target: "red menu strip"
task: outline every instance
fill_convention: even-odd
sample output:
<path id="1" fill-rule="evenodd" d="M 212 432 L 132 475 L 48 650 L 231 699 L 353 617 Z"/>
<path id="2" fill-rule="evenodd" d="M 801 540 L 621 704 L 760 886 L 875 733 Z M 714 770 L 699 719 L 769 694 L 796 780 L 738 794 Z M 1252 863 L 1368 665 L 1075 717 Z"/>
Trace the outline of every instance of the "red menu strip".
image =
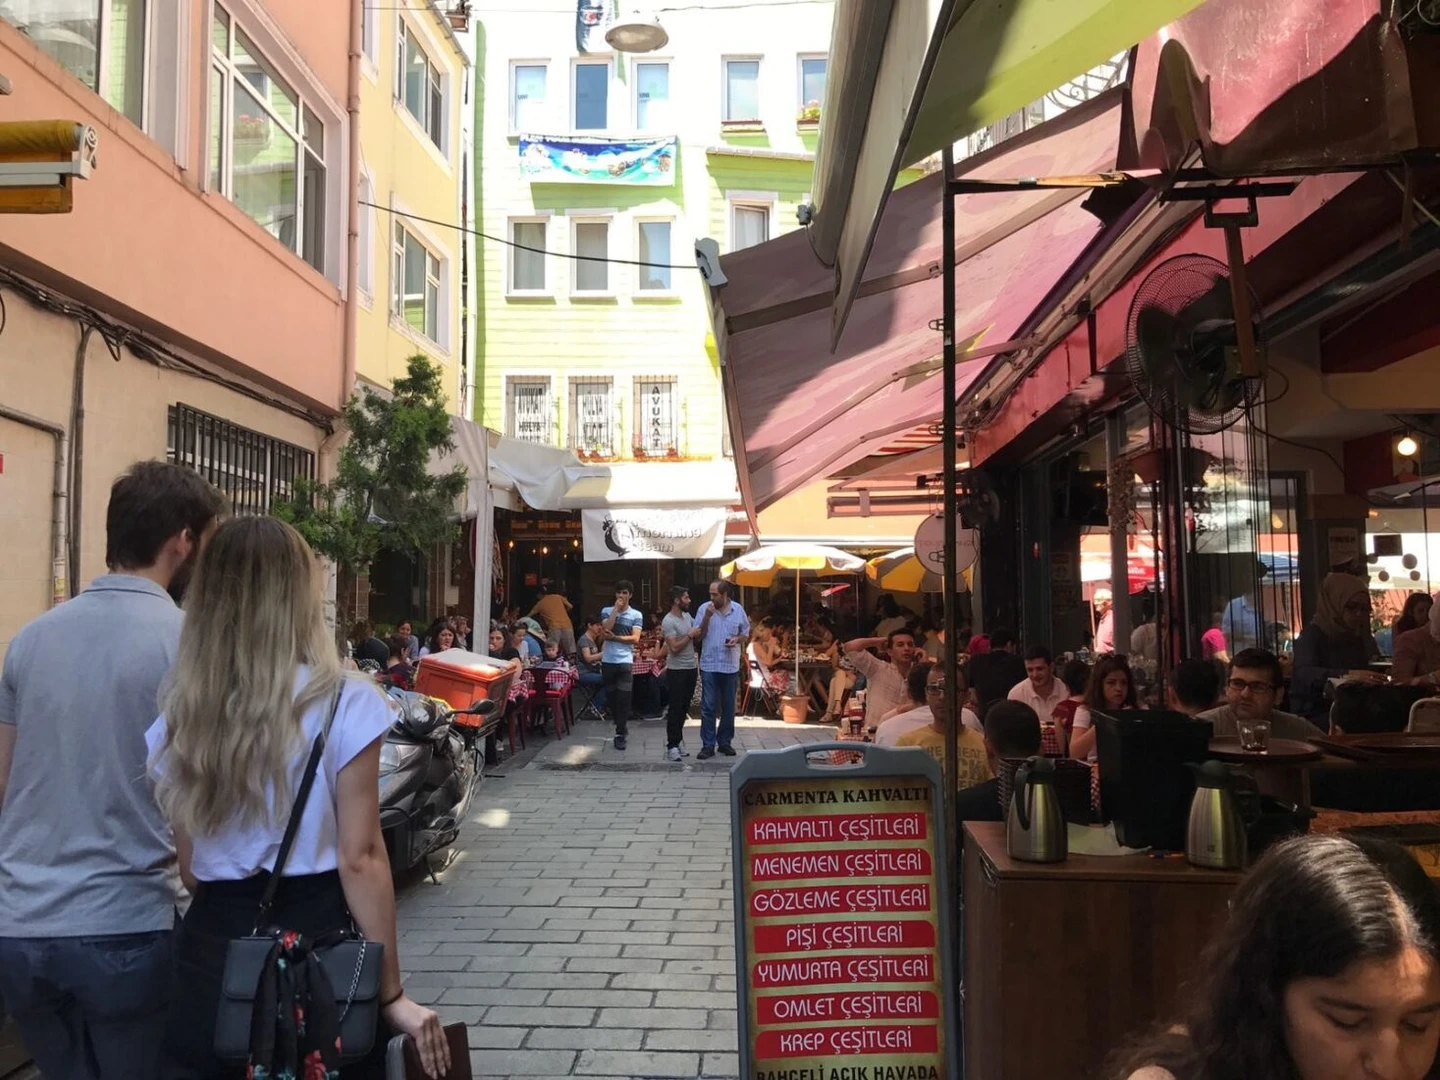
<path id="1" fill-rule="evenodd" d="M 848 878 L 879 877 L 931 876 L 932 862 L 929 852 L 920 847 L 829 851 L 810 850 L 761 852 L 751 855 L 751 878 L 756 881 L 808 879 L 838 876 Z"/>
<path id="2" fill-rule="evenodd" d="M 938 1028 L 932 1024 L 911 1026 L 868 1026 L 822 1029 L 773 1030 L 762 1032 L 756 1037 L 755 1056 L 759 1060 L 811 1056 L 833 1056 L 861 1054 L 934 1054 L 938 1048 Z"/>
<path id="3" fill-rule="evenodd" d="M 874 813 L 760 817 L 747 822 L 747 838 L 751 845 L 878 841 L 923 840 L 928 836 L 927 814 L 921 812 L 894 812 L 890 813 Z"/>
<path id="4" fill-rule="evenodd" d="M 832 885 L 808 887 L 786 887 L 752 890 L 749 902 L 749 915 L 759 918 L 790 915 L 884 912 L 929 912 L 931 905 L 931 891 L 928 883 L 908 885 Z"/>
<path id="5" fill-rule="evenodd" d="M 757 926 L 753 929 L 756 954 L 795 952 L 815 950 L 843 950 L 885 948 L 933 948 L 936 943 L 935 927 L 930 921 L 915 919 L 794 923 Z"/>
<path id="6" fill-rule="evenodd" d="M 940 1005 L 936 994 L 926 991 L 883 991 L 869 990 L 838 993 L 765 995 L 756 997 L 757 1022 L 760 1026 L 811 1021 L 901 1019 L 939 1019 Z"/>
<path id="7" fill-rule="evenodd" d="M 936 974 L 933 953 L 905 955 L 863 955 L 839 957 L 799 957 L 790 959 L 757 961 L 752 967 L 752 984 L 755 989 L 813 985 L 916 982 L 925 983 L 935 982 Z"/>

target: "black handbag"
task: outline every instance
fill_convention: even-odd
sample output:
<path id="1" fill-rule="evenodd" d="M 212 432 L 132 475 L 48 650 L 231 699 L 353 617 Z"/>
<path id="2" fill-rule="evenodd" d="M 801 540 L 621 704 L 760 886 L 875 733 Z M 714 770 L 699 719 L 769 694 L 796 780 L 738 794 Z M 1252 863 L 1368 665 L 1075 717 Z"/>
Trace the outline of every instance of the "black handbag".
<path id="1" fill-rule="evenodd" d="M 326 723 L 314 741 L 268 883 L 261 899 L 252 935 L 229 941 L 216 1020 L 214 1051 L 225 1062 L 244 1063 L 250 1058 L 255 1034 L 275 1018 L 255 1015 L 263 981 L 280 951 L 304 939 L 268 924 L 269 914 L 308 800 L 339 701 L 341 687 L 337 688 Z M 340 1061 L 347 1063 L 363 1059 L 373 1049 L 379 1016 L 379 987 L 384 945 L 361 938 L 352 926 L 349 930 L 309 942 L 301 961 L 310 973 L 318 974 L 307 958 L 314 957 L 323 973 L 319 993 L 331 992 L 338 1019 Z M 296 961 L 287 961 L 293 970 Z"/>

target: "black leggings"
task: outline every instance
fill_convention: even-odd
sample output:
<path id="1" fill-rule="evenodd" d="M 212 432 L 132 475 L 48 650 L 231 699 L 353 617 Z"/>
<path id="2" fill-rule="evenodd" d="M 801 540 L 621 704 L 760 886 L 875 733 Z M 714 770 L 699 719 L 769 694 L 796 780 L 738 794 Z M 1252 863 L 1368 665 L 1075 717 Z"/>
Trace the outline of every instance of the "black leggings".
<path id="1" fill-rule="evenodd" d="M 228 941 L 252 932 L 259 902 L 270 875 L 263 873 L 240 881 L 201 883 L 179 931 L 176 968 L 165 1047 L 165 1080 L 238 1080 L 245 1076 L 245 1066 L 224 1065 L 214 1054 L 214 1031 Z M 269 922 L 313 937 L 352 925 L 337 871 L 282 879 Z M 373 1050 L 364 1061 L 341 1069 L 344 1080 L 385 1080 L 385 1047 L 390 1033 L 382 1021 Z"/>

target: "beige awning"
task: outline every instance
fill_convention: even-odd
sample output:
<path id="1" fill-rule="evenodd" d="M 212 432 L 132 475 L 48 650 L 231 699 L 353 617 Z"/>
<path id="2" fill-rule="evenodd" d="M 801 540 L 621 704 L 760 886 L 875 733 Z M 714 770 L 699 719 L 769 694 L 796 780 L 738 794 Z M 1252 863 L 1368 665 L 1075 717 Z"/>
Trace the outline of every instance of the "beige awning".
<path id="1" fill-rule="evenodd" d="M 1199 0 L 878 0 L 837 0 L 833 22 L 835 46 L 822 114 L 810 235 L 820 261 L 836 270 L 831 316 L 831 349 L 835 348 L 857 293 L 882 210 L 900 170 L 1023 107 L 1133 45 L 1198 5 Z"/>

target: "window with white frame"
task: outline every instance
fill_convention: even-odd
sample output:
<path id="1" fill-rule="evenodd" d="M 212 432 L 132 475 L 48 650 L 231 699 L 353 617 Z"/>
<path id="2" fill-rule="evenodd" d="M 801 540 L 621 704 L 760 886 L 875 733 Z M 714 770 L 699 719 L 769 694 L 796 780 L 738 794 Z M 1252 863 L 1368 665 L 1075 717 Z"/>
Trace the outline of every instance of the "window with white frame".
<path id="1" fill-rule="evenodd" d="M 378 65 L 379 48 L 378 43 L 378 26 L 376 15 L 375 6 L 367 1 L 361 3 L 362 33 L 362 49 L 365 57 L 373 64 Z"/>
<path id="2" fill-rule="evenodd" d="M 575 219 L 573 226 L 574 281 L 573 289 L 576 294 L 596 294 L 609 295 L 613 293 L 610 276 L 609 249 L 610 223 L 608 219 Z"/>
<path id="3" fill-rule="evenodd" d="M 569 444 L 571 448 L 606 457 L 615 455 L 616 431 L 612 378 L 606 376 L 573 378 L 569 380 L 570 395 Z"/>
<path id="4" fill-rule="evenodd" d="M 652 457 L 679 454 L 679 404 L 676 377 L 637 377 L 634 382 L 635 413 L 634 426 L 634 447 L 637 455 Z"/>
<path id="5" fill-rule="evenodd" d="M 609 127 L 609 90 L 611 66 L 609 60 L 602 62 L 578 62 L 574 65 L 573 80 L 573 111 L 572 126 L 575 131 L 603 131 Z"/>
<path id="6" fill-rule="evenodd" d="M 27 34 L 44 52 L 138 126 L 144 127 L 145 93 L 149 7 L 148 0 L 3 0 L 0 4 L 0 18 Z"/>
<path id="7" fill-rule="evenodd" d="M 731 202 L 731 251 L 737 251 L 757 245 L 770 239 L 770 226 L 772 205 L 765 203 L 737 202 Z"/>
<path id="8" fill-rule="evenodd" d="M 396 97 L 427 133 L 437 148 L 445 150 L 445 106 L 444 81 L 439 67 L 431 61 L 417 35 L 402 16 L 398 21 L 396 60 L 397 64 Z"/>
<path id="9" fill-rule="evenodd" d="M 548 65 L 541 63 L 516 63 L 512 65 L 511 128 L 514 132 L 535 133 L 542 132 L 546 126 L 546 113 Z"/>
<path id="10" fill-rule="evenodd" d="M 636 61 L 634 68 L 636 129 L 641 132 L 658 132 L 668 130 L 672 122 L 669 79 L 670 67 L 668 62 Z"/>
<path id="11" fill-rule="evenodd" d="M 269 63 L 228 11 L 216 4 L 212 41 L 210 171 L 212 186 L 241 208 L 250 218 L 317 269 L 324 273 L 326 201 L 325 130 L 321 120 Z"/>
<path id="12" fill-rule="evenodd" d="M 798 107 L 802 115 L 808 110 L 819 110 L 823 103 L 827 74 L 828 60 L 823 56 L 801 56 L 799 60 L 799 98 Z"/>
<path id="13" fill-rule="evenodd" d="M 759 101 L 759 59 L 725 59 L 724 64 L 723 120 L 733 122 L 756 121 L 760 118 Z"/>
<path id="14" fill-rule="evenodd" d="M 553 445 L 553 410 L 550 379 L 544 376 L 534 377 L 513 376 L 507 379 L 506 394 L 506 435 L 518 440 L 545 445 Z"/>
<path id="15" fill-rule="evenodd" d="M 362 292 L 368 296 L 374 296 L 374 219 L 375 213 L 372 204 L 375 200 L 373 183 L 369 174 L 361 172 L 359 186 L 359 255 L 359 286 Z"/>
<path id="16" fill-rule="evenodd" d="M 541 220 L 516 220 L 511 222 L 511 245 L 509 251 L 510 278 L 509 289 L 511 293 L 529 293 L 536 294 L 548 292 L 546 256 L 548 233 L 548 221 Z"/>
<path id="17" fill-rule="evenodd" d="M 394 229 L 392 261 L 392 314 L 400 318 L 413 330 L 437 344 L 441 343 L 440 324 L 442 265 L 440 258 L 400 223 L 396 222 Z"/>
<path id="18" fill-rule="evenodd" d="M 667 292 L 672 290 L 671 250 L 673 221 L 667 220 L 643 220 L 637 221 L 637 262 L 645 264 L 637 267 L 637 290 L 641 292 Z"/>

